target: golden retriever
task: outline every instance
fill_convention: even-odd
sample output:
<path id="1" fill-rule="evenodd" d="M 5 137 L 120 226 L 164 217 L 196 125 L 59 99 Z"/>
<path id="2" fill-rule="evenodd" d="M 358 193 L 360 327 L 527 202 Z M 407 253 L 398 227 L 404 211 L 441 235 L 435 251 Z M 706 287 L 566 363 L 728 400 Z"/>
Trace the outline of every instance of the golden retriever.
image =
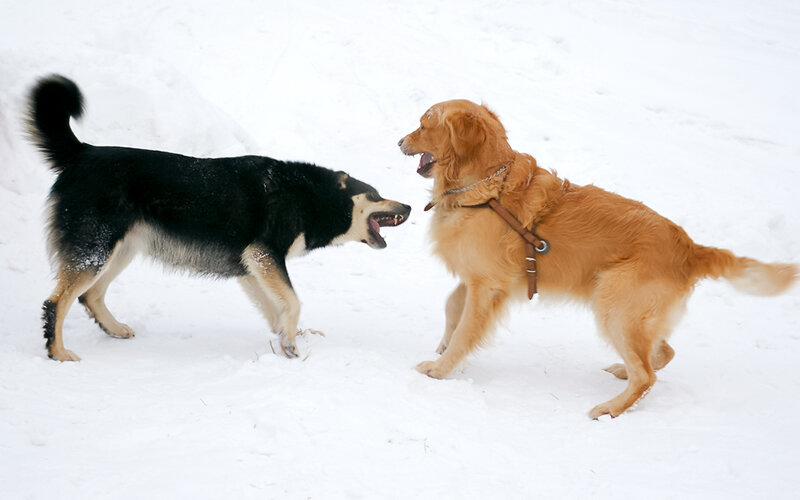
<path id="1" fill-rule="evenodd" d="M 589 414 L 593 419 L 605 414 L 617 417 L 644 396 L 656 381 L 655 371 L 664 367 L 675 355 L 667 339 L 685 309 L 686 301 L 698 279 L 724 277 L 738 290 L 755 295 L 776 295 L 788 289 L 799 275 L 794 264 L 768 264 L 734 255 L 730 251 L 695 244 L 682 228 L 640 203 L 590 185 L 577 186 L 540 167 L 532 156 L 514 151 L 507 141 L 506 132 L 498 117 L 486 107 L 462 99 L 435 104 L 420 117 L 420 126 L 398 142 L 405 155 L 422 154 L 418 174 L 433 178 L 432 203 L 435 209 L 431 229 L 435 252 L 461 281 L 446 302 L 446 325 L 437 360 L 421 362 L 416 369 L 434 378 L 446 377 L 475 347 L 484 343 L 510 298 L 524 298 L 527 282 L 524 239 L 490 208 L 469 208 L 495 198 L 524 225 L 550 244 L 550 252 L 538 256 L 538 288 L 544 296 L 567 296 L 590 305 L 599 329 L 625 362 L 606 369 L 629 384 L 620 395 L 594 407 Z"/>

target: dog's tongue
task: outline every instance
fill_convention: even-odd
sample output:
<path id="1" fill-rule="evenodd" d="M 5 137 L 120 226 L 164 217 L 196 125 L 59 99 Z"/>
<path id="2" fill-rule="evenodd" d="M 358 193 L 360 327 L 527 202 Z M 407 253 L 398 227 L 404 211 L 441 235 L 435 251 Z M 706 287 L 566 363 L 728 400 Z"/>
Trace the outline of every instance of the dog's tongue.
<path id="1" fill-rule="evenodd" d="M 433 160 L 433 155 L 430 153 L 425 152 L 421 155 L 419 164 L 419 168 L 421 168 L 429 163 Z"/>
<path id="2" fill-rule="evenodd" d="M 380 227 L 377 221 L 371 217 L 370 216 L 369 221 L 371 227 L 375 233 L 380 234 Z"/>

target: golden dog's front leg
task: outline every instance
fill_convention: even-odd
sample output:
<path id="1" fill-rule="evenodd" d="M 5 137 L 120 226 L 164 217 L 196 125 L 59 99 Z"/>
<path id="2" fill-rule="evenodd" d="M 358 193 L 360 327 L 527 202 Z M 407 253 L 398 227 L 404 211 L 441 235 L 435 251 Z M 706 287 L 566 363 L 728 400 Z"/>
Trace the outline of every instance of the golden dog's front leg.
<path id="1" fill-rule="evenodd" d="M 446 321 L 445 330 L 441 342 L 435 351 L 439 354 L 443 354 L 447 348 L 449 344 L 456 326 L 457 327 L 463 313 L 466 295 L 466 286 L 462 281 L 455 290 L 450 295 L 446 303 Z"/>
<path id="2" fill-rule="evenodd" d="M 438 360 L 421 362 L 416 368 L 422 373 L 434 378 L 443 378 L 455 368 L 475 347 L 483 343 L 493 329 L 498 316 L 506 302 L 507 294 L 504 288 L 493 288 L 478 280 L 466 283 L 463 310 L 457 325 L 454 329 L 444 352 Z M 457 288 L 451 298 L 460 292 Z"/>

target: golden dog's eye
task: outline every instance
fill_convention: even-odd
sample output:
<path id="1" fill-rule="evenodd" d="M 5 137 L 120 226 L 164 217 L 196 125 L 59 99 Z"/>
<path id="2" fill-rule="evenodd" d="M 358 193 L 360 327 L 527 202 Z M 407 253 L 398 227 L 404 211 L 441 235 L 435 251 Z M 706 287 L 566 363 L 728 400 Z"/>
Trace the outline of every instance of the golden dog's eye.
<path id="1" fill-rule="evenodd" d="M 425 130 L 425 128 L 422 124 L 420 127 L 420 130 Z"/>

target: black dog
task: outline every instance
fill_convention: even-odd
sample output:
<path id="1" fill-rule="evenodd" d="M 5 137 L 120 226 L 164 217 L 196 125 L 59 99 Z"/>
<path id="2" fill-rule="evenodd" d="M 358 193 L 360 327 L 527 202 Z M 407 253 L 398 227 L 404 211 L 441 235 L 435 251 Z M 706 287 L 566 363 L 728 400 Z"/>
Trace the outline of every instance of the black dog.
<path id="1" fill-rule="evenodd" d="M 58 175 L 49 195 L 49 250 L 57 271 L 58 285 L 44 305 L 44 330 L 49 357 L 62 361 L 80 359 L 62 345 L 62 322 L 77 297 L 107 334 L 128 339 L 134 331 L 114 318 L 103 303 L 107 287 L 140 250 L 167 264 L 202 274 L 236 278 L 267 319 L 273 331 L 280 334 L 283 351 L 289 358 L 298 356 L 295 340 L 300 305 L 288 277 L 285 258 L 332 244 L 358 240 L 378 249 L 387 246 L 379 231 L 380 226 L 397 226 L 408 218 L 410 206 L 382 198 L 374 188 L 345 174 L 306 163 L 286 162 L 258 156 L 204 159 L 157 151 L 116 147 L 97 147 L 78 141 L 69 125 L 70 117 L 79 118 L 83 109 L 81 92 L 73 82 L 58 75 L 40 80 L 32 91 L 30 114 L 31 136 Z"/>

